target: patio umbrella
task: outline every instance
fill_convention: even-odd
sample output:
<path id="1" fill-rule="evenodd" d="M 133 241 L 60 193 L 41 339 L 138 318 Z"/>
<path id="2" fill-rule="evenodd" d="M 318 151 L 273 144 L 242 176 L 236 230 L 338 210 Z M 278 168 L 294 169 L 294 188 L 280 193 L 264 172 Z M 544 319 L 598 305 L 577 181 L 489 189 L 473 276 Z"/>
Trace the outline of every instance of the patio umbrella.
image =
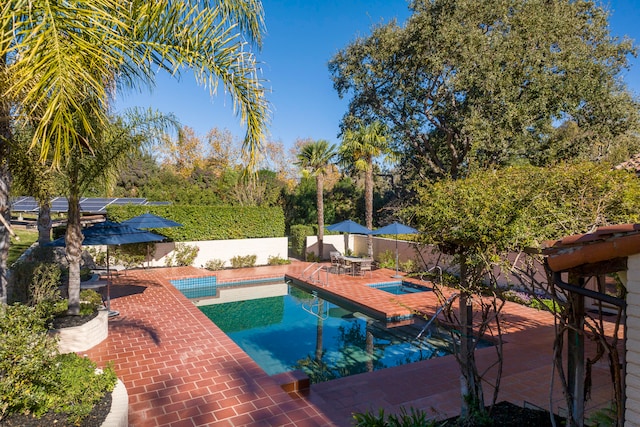
<path id="1" fill-rule="evenodd" d="M 140 229 L 155 229 L 162 228 L 181 227 L 184 225 L 169 219 L 149 213 L 145 213 L 121 222 L 123 224 Z M 147 252 L 148 268 L 150 265 L 149 246 L 147 244 Z"/>
<path id="2" fill-rule="evenodd" d="M 403 224 L 394 221 L 393 223 L 383 227 L 375 230 L 370 233 L 376 235 L 395 235 L 396 253 L 396 257 L 395 261 L 396 267 L 396 273 L 393 277 L 397 278 L 401 277 L 398 272 L 398 240 L 397 236 L 401 234 L 416 234 L 420 232 L 413 228 Z"/>
<path id="3" fill-rule="evenodd" d="M 348 250 L 348 234 L 364 234 L 366 235 L 371 234 L 371 230 L 365 227 L 360 224 L 349 219 L 344 221 L 327 226 L 326 227 L 327 231 L 345 232 L 345 249 Z"/>
<path id="4" fill-rule="evenodd" d="M 109 245 L 119 245 L 135 243 L 152 242 L 162 241 L 165 237 L 120 223 L 109 221 L 104 221 L 93 226 L 83 229 L 82 233 L 84 237 L 82 244 L 88 246 L 103 245 L 107 245 L 107 309 L 111 317 L 119 314 L 118 312 L 110 310 L 110 276 L 109 253 Z M 65 238 L 61 237 L 47 244 L 47 246 L 66 246 Z"/>

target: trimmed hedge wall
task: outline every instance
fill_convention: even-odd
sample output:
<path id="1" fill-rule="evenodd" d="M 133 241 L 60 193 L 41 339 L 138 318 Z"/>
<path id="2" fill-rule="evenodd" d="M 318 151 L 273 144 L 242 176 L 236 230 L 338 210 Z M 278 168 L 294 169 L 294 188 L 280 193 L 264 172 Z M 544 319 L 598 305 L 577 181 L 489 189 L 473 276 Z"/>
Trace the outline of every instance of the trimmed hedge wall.
<path id="1" fill-rule="evenodd" d="M 108 219 L 120 222 L 144 213 L 151 213 L 181 223 L 183 227 L 162 228 L 153 230 L 156 234 L 161 234 L 174 241 L 194 241 L 281 237 L 285 237 L 285 219 L 283 210 L 278 207 L 235 207 L 176 205 L 153 206 L 145 205 L 123 205 L 118 206 L 108 206 L 107 211 Z"/>
<path id="2" fill-rule="evenodd" d="M 316 235 L 317 226 L 307 225 L 294 225 L 290 227 L 291 237 L 291 246 L 294 253 L 298 256 L 302 257 L 303 260 L 306 255 L 306 237 L 310 235 Z"/>

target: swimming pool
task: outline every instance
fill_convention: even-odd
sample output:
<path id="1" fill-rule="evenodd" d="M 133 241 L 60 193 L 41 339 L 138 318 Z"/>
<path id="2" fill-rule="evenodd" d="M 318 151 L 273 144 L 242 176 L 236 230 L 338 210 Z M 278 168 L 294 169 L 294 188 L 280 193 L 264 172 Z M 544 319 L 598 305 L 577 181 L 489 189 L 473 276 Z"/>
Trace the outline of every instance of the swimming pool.
<path id="1" fill-rule="evenodd" d="M 433 325 L 417 340 L 424 323 L 405 326 L 391 327 L 360 312 L 349 310 L 290 284 L 283 283 L 238 286 L 245 295 L 273 295 L 200 306 L 200 310 L 219 327 L 270 375 L 300 369 L 306 372 L 314 383 L 419 361 L 450 354 L 453 350 L 452 338 L 450 333 Z M 229 297 L 222 297 L 226 290 L 233 292 L 232 286 L 227 289 L 217 287 L 222 298 L 227 301 Z"/>
<path id="2" fill-rule="evenodd" d="M 432 289 L 428 287 L 417 285 L 413 283 L 404 281 L 394 281 L 396 282 L 379 283 L 366 285 L 372 288 L 377 289 L 396 295 L 401 295 L 410 294 L 428 291 L 431 291 Z"/>

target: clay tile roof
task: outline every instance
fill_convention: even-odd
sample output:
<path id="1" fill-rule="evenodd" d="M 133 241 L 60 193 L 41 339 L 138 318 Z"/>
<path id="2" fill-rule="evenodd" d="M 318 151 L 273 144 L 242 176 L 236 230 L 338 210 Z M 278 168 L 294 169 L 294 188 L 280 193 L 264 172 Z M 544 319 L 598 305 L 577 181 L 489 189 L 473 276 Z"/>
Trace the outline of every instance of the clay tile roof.
<path id="1" fill-rule="evenodd" d="M 615 166 L 614 169 L 620 170 L 623 169 L 633 171 L 637 174 L 640 175 L 640 153 L 633 156 L 628 160 Z"/>
<path id="2" fill-rule="evenodd" d="M 640 224 L 620 224 L 609 226 L 603 226 L 591 233 L 568 236 L 560 240 L 548 241 L 543 244 L 543 254 L 547 256 L 548 266 L 554 271 L 564 271 L 581 265 L 595 263 L 628 256 L 640 252 Z"/>

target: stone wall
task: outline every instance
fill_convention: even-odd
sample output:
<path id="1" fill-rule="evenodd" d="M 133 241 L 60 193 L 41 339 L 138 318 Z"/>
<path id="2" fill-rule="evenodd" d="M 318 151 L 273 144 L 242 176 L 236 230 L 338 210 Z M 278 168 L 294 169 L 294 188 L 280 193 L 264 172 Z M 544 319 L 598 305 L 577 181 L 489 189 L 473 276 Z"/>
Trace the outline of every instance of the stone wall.
<path id="1" fill-rule="evenodd" d="M 625 275 L 621 273 L 621 277 L 627 289 L 626 332 L 626 372 L 625 379 L 626 385 L 625 426 L 636 426 L 640 425 L 640 254 L 636 254 L 628 257 L 627 271 Z"/>

